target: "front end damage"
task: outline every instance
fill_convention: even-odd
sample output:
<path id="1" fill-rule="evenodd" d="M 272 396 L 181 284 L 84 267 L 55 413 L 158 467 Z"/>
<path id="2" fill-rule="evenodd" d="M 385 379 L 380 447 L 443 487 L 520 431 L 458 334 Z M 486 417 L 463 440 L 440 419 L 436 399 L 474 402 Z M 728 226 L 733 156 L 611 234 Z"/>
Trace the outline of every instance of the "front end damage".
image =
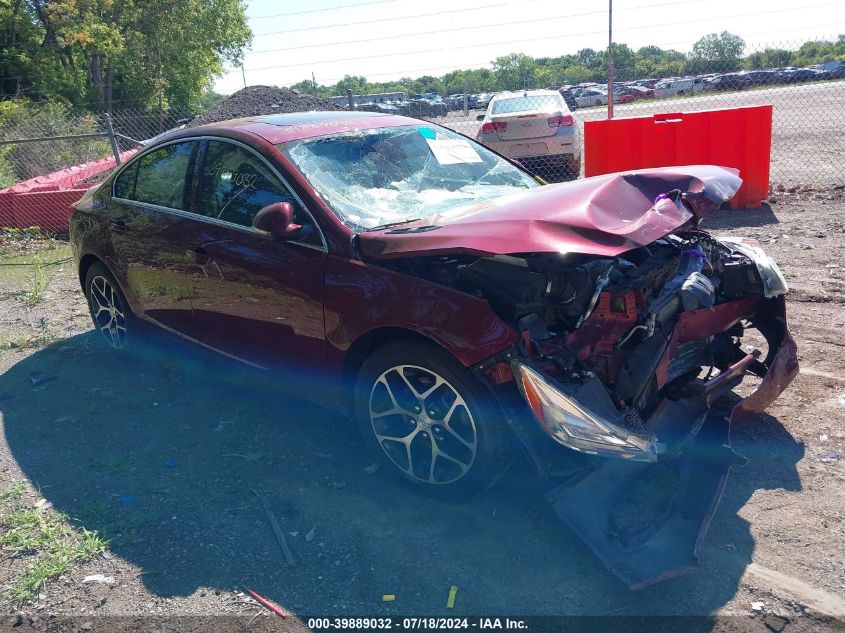
<path id="1" fill-rule="evenodd" d="M 784 297 L 788 286 L 774 262 L 752 241 L 713 237 L 698 227 L 703 196 L 676 189 L 661 195 L 650 210 L 670 204 L 680 212 L 689 212 L 691 220 L 651 242 L 609 255 L 544 252 L 477 255 L 464 253 L 390 260 L 387 265 L 488 300 L 493 310 L 519 332 L 519 343 L 475 368 L 508 410 L 515 431 L 543 477 L 557 482 L 548 496 L 558 516 L 587 543 L 606 566 L 633 589 L 692 570 L 732 465 L 742 461 L 731 449 L 730 428 L 764 410 L 790 383 L 798 371 L 796 344 L 787 329 Z M 749 375 L 760 382 L 744 399 L 732 392 Z M 716 206 L 737 190 L 734 181 L 721 196 L 706 202 Z M 765 350 L 754 349 L 742 341 L 746 333 Z"/>
<path id="2" fill-rule="evenodd" d="M 603 563 L 632 589 L 693 570 L 697 563 L 697 553 L 719 501 L 730 467 L 741 460 L 730 448 L 730 427 L 764 410 L 782 392 L 798 372 L 796 346 L 787 329 L 784 305 L 785 284 L 776 267 L 750 244 L 717 240 L 698 230 L 660 239 L 640 253 L 600 262 L 593 293 L 586 305 L 530 314 L 519 319 L 522 339 L 505 366 L 501 360 L 486 371 L 497 381 L 509 370 L 536 424 L 514 423 L 539 468 L 548 475 L 558 457 L 545 440 L 596 458 L 572 473 L 575 479 L 556 487 L 548 496 L 558 516 L 589 545 Z M 742 400 L 731 393 L 749 374 L 761 379 L 754 392 Z M 743 347 L 741 339 L 750 328 L 766 343 L 767 353 Z M 570 322 L 559 320 L 563 310 Z"/>

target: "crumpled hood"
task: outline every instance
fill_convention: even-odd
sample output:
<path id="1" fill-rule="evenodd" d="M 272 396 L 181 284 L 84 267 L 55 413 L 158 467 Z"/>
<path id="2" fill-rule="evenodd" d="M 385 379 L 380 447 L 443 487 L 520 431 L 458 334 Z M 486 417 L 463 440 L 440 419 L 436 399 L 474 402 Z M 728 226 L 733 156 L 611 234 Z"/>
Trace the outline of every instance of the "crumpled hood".
<path id="1" fill-rule="evenodd" d="M 696 222 L 718 208 L 735 194 L 742 182 L 736 169 L 706 165 L 692 165 L 614 173 L 571 182 L 544 186 L 474 205 L 456 217 L 433 216 L 391 229 L 359 233 L 360 250 L 366 257 L 381 258 L 460 253 L 483 255 L 541 252 L 578 253 L 611 257 L 651 242 L 692 221 Z M 678 189 L 684 193 L 688 208 L 659 195 Z"/>

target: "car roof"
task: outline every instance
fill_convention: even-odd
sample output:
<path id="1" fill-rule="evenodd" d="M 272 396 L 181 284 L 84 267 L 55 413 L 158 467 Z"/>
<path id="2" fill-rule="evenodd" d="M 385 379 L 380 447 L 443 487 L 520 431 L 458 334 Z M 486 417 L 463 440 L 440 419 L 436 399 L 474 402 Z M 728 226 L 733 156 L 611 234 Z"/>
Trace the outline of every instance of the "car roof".
<path id="1" fill-rule="evenodd" d="M 493 97 L 493 100 L 499 100 L 507 98 L 527 97 L 536 96 L 560 96 L 559 92 L 554 90 L 541 90 L 516 91 L 512 91 L 500 92 Z"/>
<path id="2" fill-rule="evenodd" d="M 234 131 L 250 133 L 260 137 L 273 144 L 332 134 L 350 132 L 358 130 L 386 127 L 396 127 L 426 123 L 416 119 L 399 115 L 354 111 L 313 111 L 284 114 L 277 114 L 243 118 L 212 123 L 191 129 L 195 134 L 207 134 L 216 131 Z"/>

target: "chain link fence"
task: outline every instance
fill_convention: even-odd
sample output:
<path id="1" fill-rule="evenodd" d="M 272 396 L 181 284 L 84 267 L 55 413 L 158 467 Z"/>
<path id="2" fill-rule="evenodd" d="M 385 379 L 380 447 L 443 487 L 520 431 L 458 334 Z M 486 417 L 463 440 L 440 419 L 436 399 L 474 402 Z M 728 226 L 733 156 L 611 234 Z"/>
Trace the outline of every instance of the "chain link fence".
<path id="1" fill-rule="evenodd" d="M 55 104 L 24 106 L 0 126 L 0 226 L 7 228 L 3 240 L 13 239 L 20 234 L 29 237 L 66 233 L 70 206 L 81 197 L 87 188 L 102 181 L 115 166 L 132 155 L 150 139 L 179 125 L 192 115 L 187 111 L 172 111 L 165 113 L 151 113 L 140 110 L 122 110 L 111 113 L 79 113 Z"/>

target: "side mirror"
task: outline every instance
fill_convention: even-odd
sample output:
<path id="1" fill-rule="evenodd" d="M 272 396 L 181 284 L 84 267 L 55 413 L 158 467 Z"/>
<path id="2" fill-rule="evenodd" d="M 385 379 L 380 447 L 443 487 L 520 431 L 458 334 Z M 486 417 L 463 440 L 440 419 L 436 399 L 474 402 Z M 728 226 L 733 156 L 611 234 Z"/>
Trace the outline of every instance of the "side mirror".
<path id="1" fill-rule="evenodd" d="M 281 239 L 291 238 L 299 232 L 302 227 L 301 225 L 293 223 L 293 218 L 294 214 L 292 205 L 289 202 L 284 201 L 274 203 L 264 207 L 257 213 L 253 220 L 252 225 L 255 229 L 266 232 L 275 237 Z"/>
<path id="2" fill-rule="evenodd" d="M 480 122 L 484 120 L 485 116 L 486 115 L 477 115 L 476 117 L 476 121 Z"/>

